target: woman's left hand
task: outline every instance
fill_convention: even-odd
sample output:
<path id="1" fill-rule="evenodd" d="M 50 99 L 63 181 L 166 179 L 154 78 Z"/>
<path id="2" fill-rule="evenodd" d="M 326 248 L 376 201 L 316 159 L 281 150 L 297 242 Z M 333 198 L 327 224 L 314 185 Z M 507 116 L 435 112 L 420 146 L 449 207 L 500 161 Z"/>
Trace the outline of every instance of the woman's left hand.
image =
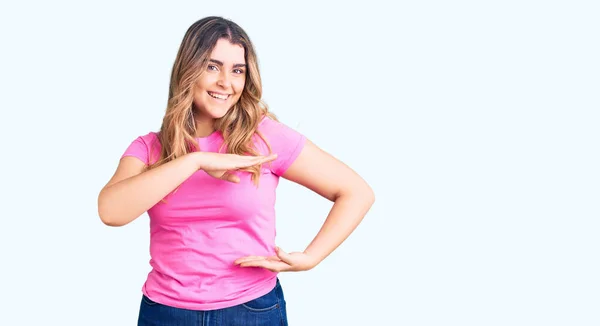
<path id="1" fill-rule="evenodd" d="M 314 258 L 303 252 L 297 252 L 287 253 L 278 247 L 276 247 L 276 256 L 264 257 L 266 256 L 249 256 L 238 259 L 233 263 L 242 267 L 259 267 L 267 269 L 273 272 L 296 271 L 304 271 L 309 270 L 316 266 L 317 263 Z"/>

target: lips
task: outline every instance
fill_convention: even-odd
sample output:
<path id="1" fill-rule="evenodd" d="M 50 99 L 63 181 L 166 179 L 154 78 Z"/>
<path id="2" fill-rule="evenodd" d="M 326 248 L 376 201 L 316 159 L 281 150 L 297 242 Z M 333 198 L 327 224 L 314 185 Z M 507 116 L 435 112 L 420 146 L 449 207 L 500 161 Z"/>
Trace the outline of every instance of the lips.
<path id="1" fill-rule="evenodd" d="M 207 93 L 212 97 L 216 99 L 225 100 L 227 100 L 229 98 L 230 94 L 227 94 L 215 92 L 207 91 Z"/>

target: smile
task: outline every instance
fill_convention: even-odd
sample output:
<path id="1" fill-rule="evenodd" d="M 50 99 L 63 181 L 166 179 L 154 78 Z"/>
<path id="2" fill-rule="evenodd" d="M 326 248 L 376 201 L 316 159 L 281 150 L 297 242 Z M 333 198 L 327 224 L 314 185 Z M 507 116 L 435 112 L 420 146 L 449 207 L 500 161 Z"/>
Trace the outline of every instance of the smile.
<path id="1" fill-rule="evenodd" d="M 216 99 L 219 99 L 224 100 L 228 99 L 229 95 L 230 94 L 224 94 L 212 92 L 208 91 L 207 93 L 212 97 Z"/>

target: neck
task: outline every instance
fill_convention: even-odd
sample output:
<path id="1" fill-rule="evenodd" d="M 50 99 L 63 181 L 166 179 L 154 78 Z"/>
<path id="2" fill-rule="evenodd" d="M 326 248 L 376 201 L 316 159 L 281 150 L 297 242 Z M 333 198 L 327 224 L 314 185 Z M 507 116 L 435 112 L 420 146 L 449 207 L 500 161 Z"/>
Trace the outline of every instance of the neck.
<path id="1" fill-rule="evenodd" d="M 214 132 L 215 131 L 214 124 L 214 120 L 212 119 L 206 119 L 208 120 L 200 119 L 196 118 L 195 122 L 196 126 L 196 132 L 195 137 L 204 137 L 208 136 Z"/>

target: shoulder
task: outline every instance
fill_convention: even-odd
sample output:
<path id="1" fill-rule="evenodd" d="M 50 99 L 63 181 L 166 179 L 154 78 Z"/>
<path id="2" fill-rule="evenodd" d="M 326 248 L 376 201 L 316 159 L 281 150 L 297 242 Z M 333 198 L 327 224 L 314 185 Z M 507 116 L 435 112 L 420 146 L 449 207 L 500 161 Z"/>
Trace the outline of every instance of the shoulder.
<path id="1" fill-rule="evenodd" d="M 134 138 L 133 143 L 139 143 L 141 146 L 142 144 L 149 150 L 150 150 L 154 148 L 160 148 L 160 143 L 159 136 L 158 132 L 157 132 L 152 131 L 145 134 L 138 136 L 135 140 Z"/>
<path id="2" fill-rule="evenodd" d="M 263 117 L 258 126 L 257 130 L 267 137 L 273 136 L 277 136 L 293 134 L 298 134 L 298 132 L 289 126 L 284 123 L 267 116 Z"/>
<path id="3" fill-rule="evenodd" d="M 301 133 L 283 123 L 265 116 L 262 121 L 259 123 L 258 130 L 263 137 L 269 148 L 269 152 L 275 153 L 279 156 L 272 164 L 272 171 L 279 175 L 283 174 L 285 171 L 298 156 L 302 150 L 306 141 L 306 137 Z"/>
<path id="4" fill-rule="evenodd" d="M 279 122 L 267 116 L 263 116 L 263 117 L 259 123 L 258 128 L 259 131 L 263 132 L 277 127 L 277 125 Z"/>
<path id="5" fill-rule="evenodd" d="M 159 138 L 157 132 L 150 132 L 139 136 L 133 140 L 122 155 L 122 157 L 129 156 L 133 156 L 138 158 L 145 163 L 148 164 L 156 160 L 160 153 L 161 148 Z"/>
<path id="6" fill-rule="evenodd" d="M 159 143 L 159 141 L 158 132 L 151 131 L 146 134 L 142 135 L 141 134 L 138 138 L 150 145 L 155 143 Z"/>

